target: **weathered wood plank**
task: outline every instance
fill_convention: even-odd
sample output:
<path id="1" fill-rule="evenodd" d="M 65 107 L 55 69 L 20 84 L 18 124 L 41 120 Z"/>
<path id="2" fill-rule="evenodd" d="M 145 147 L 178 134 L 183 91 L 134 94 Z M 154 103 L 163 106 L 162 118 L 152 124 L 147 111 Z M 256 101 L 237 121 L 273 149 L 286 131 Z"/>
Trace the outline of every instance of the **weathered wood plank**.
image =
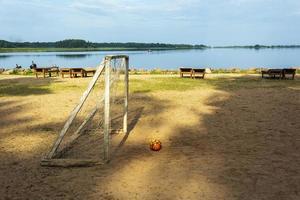
<path id="1" fill-rule="evenodd" d="M 106 59 L 112 60 L 113 59 L 126 58 L 128 59 L 130 57 L 126 55 L 108 55 L 104 57 L 106 57 Z"/>
<path id="2" fill-rule="evenodd" d="M 129 85 L 128 86 L 129 82 L 128 80 L 130 78 L 128 77 L 129 59 L 127 56 L 125 59 L 125 76 L 124 80 L 125 84 L 125 90 L 124 105 L 124 109 L 123 126 L 123 131 L 126 135 L 128 131 L 128 129 L 127 131 L 128 121 L 128 101 Z"/>
<path id="3" fill-rule="evenodd" d="M 108 58 L 107 60 L 106 58 L 105 71 L 105 85 L 104 104 L 104 148 L 104 159 L 105 161 L 109 161 L 109 155 L 110 137 L 110 83 L 110 72 L 111 68 L 110 64 L 111 60 Z"/>
<path id="4" fill-rule="evenodd" d="M 41 159 L 40 165 L 46 167 L 65 167 L 63 168 L 72 167 L 93 167 L 91 166 L 106 164 L 101 160 L 83 159 L 47 159 L 43 159 L 42 161 Z"/>

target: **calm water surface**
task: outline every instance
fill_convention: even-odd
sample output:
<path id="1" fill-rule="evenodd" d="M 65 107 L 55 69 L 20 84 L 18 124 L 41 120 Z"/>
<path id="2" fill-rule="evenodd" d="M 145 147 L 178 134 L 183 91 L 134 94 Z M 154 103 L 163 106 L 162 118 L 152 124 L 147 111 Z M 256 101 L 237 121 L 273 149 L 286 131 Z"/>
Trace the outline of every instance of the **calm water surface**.
<path id="1" fill-rule="evenodd" d="M 300 49 L 262 49 L 258 50 L 252 49 L 207 49 L 203 50 L 184 50 L 154 51 L 150 52 L 144 51 L 118 51 L 80 52 L 67 52 L 19 53 L 0 53 L 0 68 L 14 68 L 16 64 L 20 65 L 24 68 L 28 68 L 33 60 L 39 67 L 57 65 L 61 67 L 94 67 L 98 65 L 105 55 L 118 54 L 125 54 L 130 56 L 130 68 L 145 69 L 152 69 L 156 68 L 165 69 L 176 69 L 182 66 L 220 68 L 231 68 L 236 67 L 241 68 L 264 67 L 274 68 L 281 67 L 291 67 L 300 66 Z"/>

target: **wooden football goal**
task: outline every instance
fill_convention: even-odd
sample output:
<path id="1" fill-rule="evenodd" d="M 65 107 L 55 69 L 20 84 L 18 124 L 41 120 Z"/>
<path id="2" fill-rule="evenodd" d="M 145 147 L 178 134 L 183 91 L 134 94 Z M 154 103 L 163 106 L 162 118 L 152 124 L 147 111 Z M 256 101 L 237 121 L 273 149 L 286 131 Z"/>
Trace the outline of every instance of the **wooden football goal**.
<path id="1" fill-rule="evenodd" d="M 111 136 L 112 132 L 115 132 L 127 134 L 128 96 L 128 73 L 129 57 L 125 55 L 113 55 L 109 56 L 106 56 L 98 67 L 95 74 L 89 84 L 87 88 L 81 97 L 79 102 L 71 112 L 58 136 L 49 152 L 41 161 L 42 166 L 62 167 L 83 166 L 91 166 L 105 163 L 109 161 L 111 153 L 110 144 Z M 99 133 L 103 138 L 101 146 L 103 149 L 102 153 L 99 152 L 99 159 L 83 159 L 79 158 L 73 159 L 62 157 L 71 147 L 73 143 L 86 133 L 85 130 L 94 117 L 98 113 L 99 118 L 96 123 L 101 125 L 101 128 L 95 129 L 97 135 Z M 112 127 L 112 113 L 113 107 L 112 103 L 114 100 L 114 93 L 113 88 L 121 94 L 121 101 L 117 104 L 121 104 L 122 109 L 119 113 L 121 117 L 122 123 L 117 127 Z M 84 113 L 83 117 L 77 120 L 78 114 L 87 103 L 87 98 L 94 98 L 94 103 L 90 103 L 90 109 Z M 103 90 L 95 92 L 97 98 L 91 97 L 91 92 L 95 89 L 96 85 L 103 85 Z M 76 120 L 78 125 L 75 129 L 72 127 Z M 102 77 L 103 81 L 99 82 Z M 68 136 L 66 140 L 66 135 Z"/>

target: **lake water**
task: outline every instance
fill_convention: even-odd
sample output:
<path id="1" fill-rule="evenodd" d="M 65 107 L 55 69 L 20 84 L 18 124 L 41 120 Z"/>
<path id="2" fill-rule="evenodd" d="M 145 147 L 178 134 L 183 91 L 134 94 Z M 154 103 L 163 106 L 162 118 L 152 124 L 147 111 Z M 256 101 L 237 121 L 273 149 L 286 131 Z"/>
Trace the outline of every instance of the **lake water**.
<path id="1" fill-rule="evenodd" d="M 213 49 L 197 50 L 180 50 L 158 51 L 146 52 L 148 51 L 110 51 L 88 52 L 63 52 L 13 53 L 0 53 L 0 68 L 14 68 L 17 64 L 25 68 L 29 67 L 33 60 L 38 66 L 42 67 L 56 65 L 62 67 L 94 67 L 98 65 L 105 55 L 120 54 L 125 54 L 130 56 L 130 68 L 143 69 L 152 69 L 156 68 L 165 69 L 177 69 L 182 66 L 204 68 L 208 67 L 216 69 L 217 68 L 232 68 L 237 67 L 243 69 L 257 67 L 266 67 L 270 68 L 291 67 L 300 66 L 300 49 L 261 49 L 257 50 L 253 49 L 221 49 L 211 48 Z"/>

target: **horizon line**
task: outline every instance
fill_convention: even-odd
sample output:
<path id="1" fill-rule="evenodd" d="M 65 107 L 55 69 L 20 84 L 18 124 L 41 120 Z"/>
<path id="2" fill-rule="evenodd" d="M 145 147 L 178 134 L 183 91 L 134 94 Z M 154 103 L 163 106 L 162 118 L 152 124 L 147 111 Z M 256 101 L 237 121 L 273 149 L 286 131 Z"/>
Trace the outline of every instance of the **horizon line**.
<path id="1" fill-rule="evenodd" d="M 202 43 L 190 44 L 192 43 L 178 43 L 160 42 L 144 42 L 128 41 L 124 42 L 114 41 L 107 42 L 109 41 L 103 42 L 96 42 L 88 40 L 82 39 L 65 39 L 53 41 L 14 41 L 2 39 L 0 39 L 0 41 L 4 41 L 12 43 L 54 43 L 69 40 L 82 40 L 86 42 L 95 43 L 117 43 L 126 44 L 130 43 L 143 44 L 160 44 L 179 45 L 193 45 L 191 46 L 203 45 L 207 47 L 213 48 L 216 47 L 242 47 L 253 46 L 257 46 L 257 45 L 262 47 L 264 46 L 268 47 L 273 46 L 300 46 L 300 44 L 273 44 L 269 45 L 257 43 L 248 44 L 236 45 L 238 44 L 226 45 L 209 45 Z"/>

